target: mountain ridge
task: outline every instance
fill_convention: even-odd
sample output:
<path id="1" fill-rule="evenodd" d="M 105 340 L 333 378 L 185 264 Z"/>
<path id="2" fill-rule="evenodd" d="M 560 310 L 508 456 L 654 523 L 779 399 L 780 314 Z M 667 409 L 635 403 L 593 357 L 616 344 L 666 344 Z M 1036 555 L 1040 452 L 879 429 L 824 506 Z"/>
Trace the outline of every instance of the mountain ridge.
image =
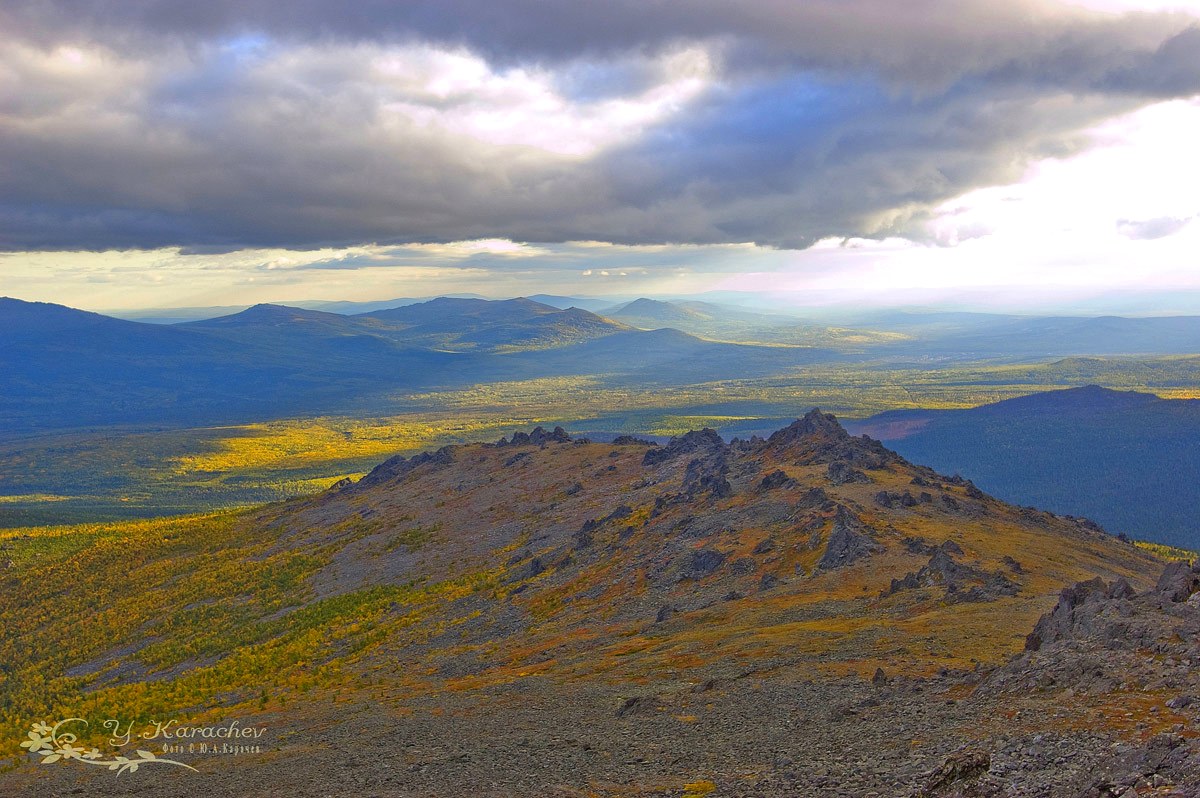
<path id="1" fill-rule="evenodd" d="M 5 539 L 13 566 L 0 573 L 0 620 L 9 632 L 0 726 L 13 749 L 28 718 L 174 711 L 222 695 L 211 722 L 229 714 L 290 733 L 278 750 L 241 759 L 236 769 L 201 763 L 206 788 L 249 795 L 328 793 L 337 787 L 319 774 L 340 761 L 339 780 L 369 778 L 388 763 L 397 787 L 422 795 L 549 794 L 563 784 L 605 795 L 684 794 L 699 779 L 732 796 L 832 791 L 949 795 L 982 784 L 1078 795 L 1102 778 L 1187 783 L 1192 744 L 1169 731 L 1194 712 L 1167 704 L 1197 685 L 1196 673 L 1140 656 L 1136 670 L 1101 644 L 1079 672 L 1065 671 L 1064 649 L 1107 627 L 1085 619 L 1113 615 L 1082 600 L 1057 609 L 1077 583 L 1100 579 L 1146 596 L 1135 608 L 1147 641 L 1200 619 L 1175 577 L 1158 599 L 1162 561 L 1077 520 L 1005 504 L 959 478 L 942 476 L 843 428 L 834 416 L 815 409 L 768 437 L 726 441 L 710 429 L 694 430 L 661 446 L 630 438 L 599 444 L 540 427 L 490 443 L 453 445 L 383 462 L 369 475 L 314 496 L 224 515 Z M 1031 629 L 1065 629 L 1031 654 L 1025 650 Z M 179 791 L 182 775 L 147 775 L 150 788 Z M 365 739 L 377 746 L 369 765 L 346 755 Z M 1028 680 L 1062 672 L 1071 692 L 1050 681 L 1028 690 Z M 41 775 L 51 788 L 74 775 L 61 768 Z M 129 583 L 139 584 L 139 601 L 116 599 Z M 37 610 L 46 594 L 55 596 L 53 612 Z M 100 795 L 124 787 L 97 779 Z M 972 749 L 963 752 L 963 727 L 972 729 Z M 1163 749 L 1176 757 L 1132 761 Z M 664 734 L 681 745 L 656 749 Z M 797 735 L 797 724 L 823 733 Z M 72 706 L 86 689 L 87 708 Z M 1131 753 L 1113 760 L 1114 744 Z"/>

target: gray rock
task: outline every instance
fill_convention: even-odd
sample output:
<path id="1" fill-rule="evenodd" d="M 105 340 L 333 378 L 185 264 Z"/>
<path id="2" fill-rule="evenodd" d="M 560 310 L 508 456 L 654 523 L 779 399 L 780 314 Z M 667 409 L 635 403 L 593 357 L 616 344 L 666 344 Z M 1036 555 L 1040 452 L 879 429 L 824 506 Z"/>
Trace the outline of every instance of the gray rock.
<path id="1" fill-rule="evenodd" d="M 1200 591 L 1200 561 L 1193 565 L 1183 561 L 1174 561 L 1167 566 L 1156 584 L 1155 591 L 1166 599 L 1172 602 L 1185 602 L 1194 594 Z"/>
<path id="2" fill-rule="evenodd" d="M 832 530 L 824 552 L 818 564 L 819 570 L 829 570 L 846 566 L 882 551 L 882 547 L 873 540 L 866 532 L 866 528 L 855 515 L 843 506 L 839 506 Z"/>
<path id="3" fill-rule="evenodd" d="M 681 576 L 682 579 L 700 579 L 710 575 L 720 568 L 726 558 L 725 554 L 717 550 L 709 548 L 704 548 L 693 551 L 687 568 Z"/>

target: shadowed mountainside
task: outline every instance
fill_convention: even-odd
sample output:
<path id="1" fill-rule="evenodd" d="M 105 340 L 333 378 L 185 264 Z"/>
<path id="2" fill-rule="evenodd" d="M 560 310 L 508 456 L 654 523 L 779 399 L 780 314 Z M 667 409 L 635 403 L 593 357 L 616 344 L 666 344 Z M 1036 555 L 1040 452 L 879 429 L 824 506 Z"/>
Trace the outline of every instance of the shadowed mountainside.
<path id="1" fill-rule="evenodd" d="M 1007 500 L 1093 518 L 1111 531 L 1192 549 L 1200 547 L 1200 484 L 1200 400 L 1164 400 L 1151 394 L 1090 386 L 1027 396 L 964 410 L 892 410 L 849 425 L 853 429 L 879 438 L 914 460 L 929 463 L 943 472 L 970 474 L 979 485 Z"/>
<path id="2" fill-rule="evenodd" d="M 743 367 L 748 374 L 774 373 L 831 357 L 831 353 L 805 348 L 738 346 L 708 342 L 674 331 L 642 332 L 578 309 L 561 310 L 524 299 L 501 301 L 444 298 L 382 312 L 353 316 L 263 304 L 229 316 L 170 326 L 125 321 L 55 305 L 0 298 L 0 431 L 19 432 L 109 424 L 151 423 L 169 425 L 222 423 L 326 412 L 353 414 L 386 407 L 392 392 L 587 373 L 618 382 L 641 379 L 649 368 L 657 382 L 668 384 L 738 375 Z"/>

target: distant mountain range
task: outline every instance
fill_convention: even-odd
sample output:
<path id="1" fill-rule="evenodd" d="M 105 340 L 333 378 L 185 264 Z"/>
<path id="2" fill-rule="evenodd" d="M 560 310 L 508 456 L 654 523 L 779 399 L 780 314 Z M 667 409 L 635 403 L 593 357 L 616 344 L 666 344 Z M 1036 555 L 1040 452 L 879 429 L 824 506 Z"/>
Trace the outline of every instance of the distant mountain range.
<path id="1" fill-rule="evenodd" d="M 964 410 L 896 410 L 846 424 L 851 431 L 880 439 L 909 459 L 927 463 L 942 472 L 968 474 L 980 487 L 1006 500 L 1091 518 L 1113 532 L 1194 549 L 1200 548 L 1200 400 L 1167 400 L 1150 394 L 1089 386 L 1027 396 Z"/>
<path id="2" fill-rule="evenodd" d="M 642 331 L 578 308 L 560 309 L 524 298 L 504 301 L 440 298 L 427 302 L 352 316 L 276 305 L 258 305 L 235 314 L 173 326 L 133 322 L 50 304 L 0 298 L 0 429 L 12 432 L 121 423 L 198 424 L 266 418 L 301 412 L 362 412 L 394 391 L 568 375 L 599 375 L 612 380 L 668 384 L 774 373 L 835 356 L 822 350 L 735 345 L 706 341 L 675 330 Z"/>
<path id="3" fill-rule="evenodd" d="M 324 414 L 353 416 L 385 413 L 400 394 L 510 381 L 583 376 L 620 389 L 673 388 L 725 380 L 770 377 L 803 383 L 803 368 L 821 363 L 960 362 L 981 358 L 1021 360 L 1053 351 L 1200 351 L 1200 327 L 1183 318 L 1022 319 L 976 314 L 898 314 L 871 322 L 891 326 L 860 334 L 865 328 L 806 328 L 789 319 L 702 303 L 668 303 L 644 298 L 596 313 L 577 307 L 560 308 L 526 298 L 496 300 L 444 298 L 352 315 L 276 305 L 259 305 L 221 317 L 172 325 L 133 322 L 55 305 L 0 298 L 0 432 L 8 436 L 108 425 L 202 426 Z M 1094 518 L 1114 532 L 1192 547 L 1200 546 L 1196 520 L 1200 512 L 1200 402 L 1091 388 L 1042 394 L 962 411 L 894 411 L 854 425 L 917 461 L 966 475 L 1004 499 Z M 777 345 L 808 336 L 807 346 Z"/>
<path id="4" fill-rule="evenodd" d="M 847 323 L 870 329 L 884 329 L 903 334 L 910 343 L 902 344 L 901 350 L 915 346 L 924 356 L 991 357 L 1019 358 L 1068 355 L 1111 355 L 1190 354 L 1200 352 L 1200 316 L 1119 317 L 1115 316 L 1085 317 L 1035 317 L 972 313 L 946 313 L 877 312 L 848 319 Z"/>
<path id="5" fill-rule="evenodd" d="M 668 327 L 706 338 L 733 342 L 783 344 L 837 348 L 846 351 L 876 351 L 884 356 L 928 359 L 1019 358 L 1088 355 L 1192 354 L 1200 352 L 1200 316 L 1032 316 L 970 312 L 891 310 L 862 311 L 803 309 L 813 317 L 804 319 L 799 308 L 742 305 L 740 295 L 715 293 L 709 298 L 651 299 L 643 297 L 615 303 L 611 298 L 579 297 L 539 294 L 524 299 L 555 310 L 580 309 L 635 328 L 649 330 Z M 462 294 L 445 297 L 399 298 L 382 301 L 300 301 L 287 306 L 351 316 L 369 315 L 446 299 L 499 303 L 517 300 L 486 300 L 478 295 Z M 120 318 L 156 323 L 190 322 L 237 314 L 243 307 L 165 309 L 116 313 Z"/>

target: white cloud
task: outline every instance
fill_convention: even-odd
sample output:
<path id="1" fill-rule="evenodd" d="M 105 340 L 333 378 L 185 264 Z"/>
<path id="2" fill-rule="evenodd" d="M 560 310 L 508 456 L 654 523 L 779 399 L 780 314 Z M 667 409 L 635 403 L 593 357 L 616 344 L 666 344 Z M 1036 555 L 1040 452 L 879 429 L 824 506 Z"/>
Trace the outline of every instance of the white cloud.
<path id="1" fill-rule="evenodd" d="M 1200 100 L 1160 103 L 1099 126 L 1086 134 L 1091 146 L 1079 155 L 1063 159 L 1046 159 L 1033 165 L 1020 183 L 975 190 L 939 206 L 929 224 L 930 236 L 940 246 L 922 246 L 900 238 L 881 241 L 827 239 L 806 252 L 791 253 L 779 269 L 728 278 L 721 288 L 805 292 L 817 302 L 923 302 L 971 293 L 975 303 L 1012 307 L 1025 302 L 1047 300 L 1063 303 L 1098 292 L 1200 289 L 1200 226 L 1188 223 L 1200 215 L 1200 159 L 1195 156 L 1195 142 L 1200 141 Z"/>
<path id="2" fill-rule="evenodd" d="M 1084 253 L 1094 248 L 1089 243 L 1107 244 L 1128 220 L 1186 220 L 1200 213 L 1200 195 L 1194 188 L 1200 184 L 1200 158 L 1196 158 L 1196 142 L 1200 140 L 1200 100 L 1159 103 L 1100 126 L 1086 134 L 1093 145 L 1080 155 L 1065 159 L 1047 159 L 1034 165 L 1021 183 L 978 190 L 941 205 L 929 226 L 936 240 L 949 243 L 977 237 L 972 233 L 986 227 L 995 236 L 1019 240 L 1035 251 L 1064 236 L 1075 239 Z"/>
<path id="3" fill-rule="evenodd" d="M 382 124 L 401 132 L 410 124 L 505 147 L 520 146 L 559 156 L 584 158 L 631 138 L 679 110 L 703 92 L 711 82 L 714 69 L 710 54 L 701 46 L 692 46 L 655 57 L 648 66 L 659 79 L 638 94 L 590 101 L 576 101 L 558 91 L 555 72 L 534 67 L 495 68 L 479 56 L 464 50 L 450 50 L 418 44 L 401 46 L 361 45 L 350 51 L 315 46 L 285 51 L 257 66 L 264 81 L 274 83 L 306 77 L 315 84 L 323 77 L 347 70 L 346 58 L 359 63 L 353 74 L 344 75 L 376 92 Z"/>
<path id="4" fill-rule="evenodd" d="M 1137 220 L 1122 219 L 1117 221 L 1117 229 L 1123 235 L 1130 239 L 1150 240 L 1167 237 L 1176 234 L 1189 224 L 1193 217 L 1182 218 L 1168 217 L 1159 217 L 1151 219 Z"/>
<path id="5" fill-rule="evenodd" d="M 1065 4 L 1113 14 L 1122 14 L 1132 12 L 1178 12 L 1200 17 L 1200 0 L 1070 0 Z"/>

